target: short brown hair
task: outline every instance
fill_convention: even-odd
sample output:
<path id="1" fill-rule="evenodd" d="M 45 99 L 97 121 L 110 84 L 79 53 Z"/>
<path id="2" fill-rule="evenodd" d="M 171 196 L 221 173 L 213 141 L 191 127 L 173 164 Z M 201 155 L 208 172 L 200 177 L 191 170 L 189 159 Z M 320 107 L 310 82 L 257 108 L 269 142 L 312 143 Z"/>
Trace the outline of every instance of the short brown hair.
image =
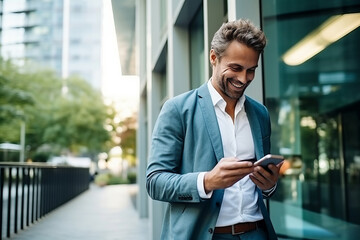
<path id="1" fill-rule="evenodd" d="M 241 19 L 230 22 L 224 23 L 216 33 L 215 33 L 211 43 L 211 49 L 213 49 L 217 57 L 220 58 L 222 57 L 223 53 L 227 48 L 230 43 L 234 40 L 244 44 L 258 52 L 262 53 L 266 45 L 266 39 L 265 35 L 262 30 L 254 25 L 250 20 L 246 19 Z"/>

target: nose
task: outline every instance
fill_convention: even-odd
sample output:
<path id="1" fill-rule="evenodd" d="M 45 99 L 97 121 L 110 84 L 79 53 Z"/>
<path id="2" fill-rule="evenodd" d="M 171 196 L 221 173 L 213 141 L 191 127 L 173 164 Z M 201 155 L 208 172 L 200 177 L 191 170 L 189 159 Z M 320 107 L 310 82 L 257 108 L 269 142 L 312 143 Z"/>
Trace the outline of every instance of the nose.
<path id="1" fill-rule="evenodd" d="M 237 75 L 237 79 L 243 84 L 247 84 L 248 80 L 247 72 L 244 70 L 240 72 L 239 71 Z"/>

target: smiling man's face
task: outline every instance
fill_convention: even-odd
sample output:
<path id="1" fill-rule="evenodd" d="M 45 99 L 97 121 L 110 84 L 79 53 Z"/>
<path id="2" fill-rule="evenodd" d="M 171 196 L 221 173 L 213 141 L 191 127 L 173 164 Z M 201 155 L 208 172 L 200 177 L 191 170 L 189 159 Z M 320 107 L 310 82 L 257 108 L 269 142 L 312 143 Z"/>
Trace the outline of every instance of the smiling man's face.
<path id="1" fill-rule="evenodd" d="M 255 69 L 257 68 L 259 56 L 259 53 L 253 49 L 248 47 L 244 44 L 237 41 L 231 42 L 221 58 L 220 59 L 216 57 L 214 50 L 210 50 L 210 61 L 213 67 L 212 82 L 213 86 L 220 94 L 226 102 L 231 101 L 236 102 L 243 94 L 245 90 L 250 83 L 254 79 L 255 73 Z"/>

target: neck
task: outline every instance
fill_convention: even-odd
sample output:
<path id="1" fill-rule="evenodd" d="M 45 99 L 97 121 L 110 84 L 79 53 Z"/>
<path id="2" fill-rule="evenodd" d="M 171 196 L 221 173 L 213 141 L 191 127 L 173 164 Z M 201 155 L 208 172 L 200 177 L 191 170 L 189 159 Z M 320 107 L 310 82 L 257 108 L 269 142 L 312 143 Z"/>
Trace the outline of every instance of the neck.
<path id="1" fill-rule="evenodd" d="M 238 100 L 232 101 L 234 100 L 230 101 L 227 101 L 225 100 L 227 104 L 226 105 L 225 110 L 229 115 L 232 119 L 234 122 L 235 112 L 235 108 L 237 101 Z"/>

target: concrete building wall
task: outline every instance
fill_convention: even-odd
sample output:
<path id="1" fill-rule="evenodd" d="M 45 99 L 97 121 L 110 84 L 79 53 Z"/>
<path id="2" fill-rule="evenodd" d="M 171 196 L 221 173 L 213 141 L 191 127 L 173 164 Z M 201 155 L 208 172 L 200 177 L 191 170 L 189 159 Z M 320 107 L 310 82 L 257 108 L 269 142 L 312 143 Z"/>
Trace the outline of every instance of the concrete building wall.
<path id="1" fill-rule="evenodd" d="M 256 23 L 260 23 L 259 1 L 240 1 L 230 0 L 226 1 L 212 0 L 186 0 L 182 1 L 176 0 L 137 0 L 138 52 L 138 57 L 141 91 L 139 117 L 138 139 L 139 177 L 139 183 L 140 189 L 138 203 L 140 217 L 146 217 L 150 218 L 151 239 L 160 239 L 161 228 L 163 223 L 163 217 L 166 207 L 166 203 L 152 200 L 147 195 L 145 187 L 145 174 L 150 148 L 152 130 L 162 105 L 166 100 L 186 91 L 190 90 L 190 46 L 189 25 L 195 14 L 195 10 L 202 5 L 204 13 L 204 69 L 198 69 L 204 72 L 205 79 L 201 82 L 206 82 L 211 75 L 211 69 L 209 63 L 210 42 L 214 34 L 222 23 L 245 15 Z M 248 94 L 257 99 L 262 100 L 262 81 L 261 66 L 260 64 L 253 90 L 249 89 Z"/>

